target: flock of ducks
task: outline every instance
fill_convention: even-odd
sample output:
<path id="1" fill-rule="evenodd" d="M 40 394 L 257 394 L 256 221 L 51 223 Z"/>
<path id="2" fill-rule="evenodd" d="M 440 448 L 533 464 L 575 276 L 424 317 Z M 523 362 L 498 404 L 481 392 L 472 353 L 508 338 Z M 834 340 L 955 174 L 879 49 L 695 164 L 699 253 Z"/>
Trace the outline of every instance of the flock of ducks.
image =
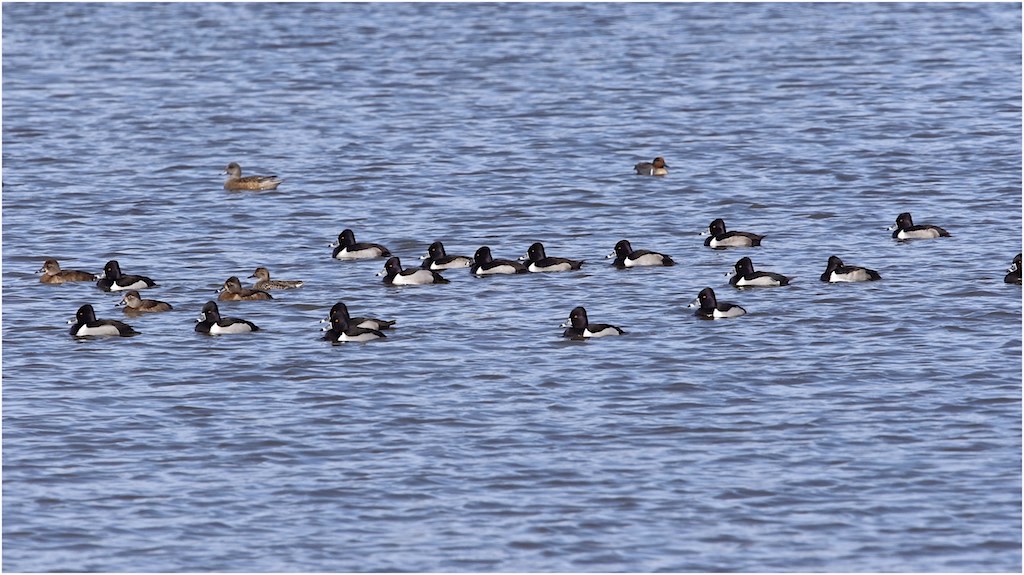
<path id="1" fill-rule="evenodd" d="M 519 260 L 495 259 L 488 246 L 479 247 L 472 257 L 447 254 L 441 241 L 430 244 L 419 268 L 403 268 L 400 259 L 380 243 L 357 242 L 352 229 L 344 229 L 332 245 L 332 258 L 343 260 L 387 259 L 380 274 L 385 285 L 407 286 L 450 283 L 441 273 L 447 270 L 466 268 L 475 276 L 577 271 L 585 261 L 547 255 L 543 243 L 535 242 Z M 42 283 L 59 284 L 70 282 L 96 281 L 97 288 L 107 292 L 125 292 L 119 304 L 128 316 L 168 311 L 173 307 L 168 303 L 141 297 L 138 290 L 156 287 L 156 283 L 146 276 L 123 274 L 116 259 L 107 262 L 101 275 L 75 270 L 63 270 L 55 259 L 47 259 L 39 271 Z M 365 317 L 351 317 L 345 303 L 337 302 L 323 321 L 330 324 L 322 339 L 333 342 L 360 342 L 383 338 L 396 321 Z M 252 288 L 244 287 L 237 276 L 229 277 L 218 291 L 218 301 L 273 300 L 269 291 L 301 288 L 303 281 L 272 280 L 267 267 L 259 267 L 248 277 L 257 279 Z M 129 325 L 119 320 L 97 319 L 93 306 L 85 303 L 77 312 L 69 332 L 73 337 L 128 336 L 139 334 Z M 213 335 L 247 333 L 260 330 L 252 321 L 222 316 L 215 301 L 208 301 L 203 307 L 195 328 L 196 332 Z M 645 249 L 634 249 L 628 240 L 622 239 L 607 256 L 618 269 L 654 266 L 672 266 L 676 263 L 669 255 Z M 742 257 L 736 262 L 729 283 L 736 288 L 789 286 L 790 278 L 778 273 L 755 270 L 750 257 Z M 585 307 L 576 307 L 569 313 L 562 336 L 578 340 L 625 334 L 619 326 L 589 322 Z M 741 231 L 729 231 L 720 217 L 709 224 L 704 245 L 714 249 L 758 247 L 765 236 Z M 690 305 L 697 317 L 704 319 L 732 318 L 744 315 L 747 310 L 736 304 L 718 300 L 713 288 L 705 287 Z M 856 282 L 881 280 L 879 272 L 867 268 L 847 265 L 833 254 L 819 280 L 826 282 Z M 944 228 L 933 225 L 915 225 L 910 213 L 900 213 L 891 229 L 893 238 L 899 240 L 931 239 L 951 236 Z M 240 165 L 232 161 L 225 170 L 227 190 L 275 190 L 284 181 L 276 176 L 242 176 Z M 634 168 L 638 175 L 667 176 L 668 166 L 661 156 L 650 162 L 637 163 Z M 1005 283 L 1022 285 L 1021 254 L 1017 254 L 1004 279 Z"/>

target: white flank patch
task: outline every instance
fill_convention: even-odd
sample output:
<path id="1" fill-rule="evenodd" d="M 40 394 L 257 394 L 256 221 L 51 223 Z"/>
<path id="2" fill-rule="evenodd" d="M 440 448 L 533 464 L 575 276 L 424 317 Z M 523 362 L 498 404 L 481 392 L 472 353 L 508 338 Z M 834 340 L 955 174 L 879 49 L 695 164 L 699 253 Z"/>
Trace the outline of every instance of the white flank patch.
<path id="1" fill-rule="evenodd" d="M 471 266 L 471 260 L 460 258 L 444 264 L 439 264 L 432 261 L 430 269 L 435 270 L 440 270 L 464 268 Z"/>
<path id="2" fill-rule="evenodd" d="M 761 276 L 749 280 L 742 278 L 734 285 L 744 287 L 748 286 L 757 287 L 772 287 L 779 286 L 780 282 L 768 276 Z"/>
<path id="3" fill-rule="evenodd" d="M 115 281 L 110 287 L 110 291 L 122 291 L 136 289 L 134 290 L 144 289 L 148 287 L 145 281 L 139 280 L 129 285 L 125 286 L 118 285 Z"/>
<path id="4" fill-rule="evenodd" d="M 410 274 L 397 274 L 393 280 L 393 285 L 418 285 L 433 284 L 433 273 L 427 270 L 418 270 Z"/>
<path id="5" fill-rule="evenodd" d="M 589 328 L 585 329 L 583 333 L 583 337 L 590 338 L 596 338 L 600 337 L 620 335 L 619 331 L 612 327 L 608 327 L 598 332 L 591 332 Z"/>
<path id="6" fill-rule="evenodd" d="M 752 241 L 750 239 L 743 236 L 733 236 L 720 241 L 713 238 L 708 246 L 712 247 L 747 247 L 752 245 Z"/>
<path id="7" fill-rule="evenodd" d="M 854 282 L 867 281 L 870 279 L 868 274 L 862 270 L 855 270 L 844 274 L 840 274 L 837 272 L 832 272 L 830 278 L 830 282 L 838 283 L 845 282 L 849 283 Z"/>
<path id="8" fill-rule="evenodd" d="M 562 262 L 564 263 L 555 264 L 555 265 L 544 267 L 538 267 L 535 263 L 531 263 L 527 270 L 533 272 L 550 272 L 569 271 L 572 269 L 570 264 Z"/>
<path id="9" fill-rule="evenodd" d="M 625 267 L 655 266 L 659 266 L 663 264 L 663 257 L 659 254 L 647 254 L 635 259 L 626 258 L 624 262 Z"/>
<path id="10" fill-rule="evenodd" d="M 241 322 L 235 322 L 226 327 L 222 327 L 215 323 L 211 325 L 209 333 L 213 335 L 247 333 L 252 331 L 248 324 Z"/>
<path id="11" fill-rule="evenodd" d="M 940 237 L 939 231 L 932 229 L 924 229 L 922 230 L 909 231 L 901 230 L 896 237 L 899 239 L 931 239 Z"/>
<path id="12" fill-rule="evenodd" d="M 374 248 L 367 249 L 350 252 L 347 248 L 343 248 L 334 258 L 345 260 L 352 259 L 367 259 L 380 257 L 378 251 Z"/>
<path id="13" fill-rule="evenodd" d="M 747 312 L 744 309 L 738 306 L 734 306 L 723 312 L 717 309 L 714 310 L 713 315 L 713 319 L 725 318 L 729 318 L 741 316 Z"/>
<path id="14" fill-rule="evenodd" d="M 477 275 L 485 275 L 508 274 L 513 274 L 517 273 L 516 269 L 512 266 L 508 265 L 500 265 L 485 270 L 485 269 L 481 267 L 476 271 Z"/>
<path id="15" fill-rule="evenodd" d="M 121 335 L 117 327 L 113 325 L 106 324 L 94 327 L 83 326 L 78 329 L 75 336 L 114 336 Z"/>
<path id="16" fill-rule="evenodd" d="M 344 333 L 339 336 L 336 341 L 341 342 L 365 342 L 380 338 L 375 334 L 369 332 L 354 336 L 350 336 Z"/>

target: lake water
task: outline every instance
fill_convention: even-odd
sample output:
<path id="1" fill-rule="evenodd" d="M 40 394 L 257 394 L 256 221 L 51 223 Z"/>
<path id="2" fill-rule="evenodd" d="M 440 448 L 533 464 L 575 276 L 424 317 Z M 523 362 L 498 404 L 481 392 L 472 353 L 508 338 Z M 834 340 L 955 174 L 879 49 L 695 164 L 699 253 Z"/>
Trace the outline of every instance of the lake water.
<path id="1" fill-rule="evenodd" d="M 3 9 L 3 569 L 14 571 L 1021 571 L 1021 289 L 1002 280 L 1021 244 L 1021 4 L 7 4 Z M 389 289 L 375 275 L 384 261 L 340 262 L 327 247 L 346 226 L 361 240 L 386 244 L 409 267 L 434 239 L 458 254 L 489 244 L 497 257 L 514 258 L 542 240 L 550 255 L 587 259 L 582 272 L 475 279 L 465 269 L 446 272 L 450 285 Z M 67 268 L 97 272 L 110 259 L 161 284 L 142 295 L 172 303 L 174 311 L 127 320 L 141 336 L 75 341 L 65 322 L 86 302 L 103 318 L 123 318 L 114 295 L 88 284 L 44 285 L 34 272 L 51 256 Z M 222 312 L 260 324 L 258 334 L 207 338 L 192 331 L 199 310 L 228 276 L 249 276 L 258 265 L 306 285 L 267 302 L 222 302 Z M 382 343 L 334 345 L 319 341 L 319 321 L 338 300 L 354 313 L 399 320 Z M 563 341 L 559 325 L 577 304 L 628 335 L 585 342 Z M 735 290 L 723 276 L 743 254 L 760 268 L 796 276 L 788 288 Z M 674 256 L 676 267 L 615 270 L 604 257 L 620 239 Z M 768 235 L 759 248 L 712 251 L 697 234 L 718 216 L 732 228 Z M 700 321 L 685 307 L 706 285 L 750 312 L 737 320 Z M 950 230 L 952 238 L 897 243 L 885 229 L 903 211 Z M 276 192 L 226 192 L 220 172 L 233 160 L 248 174 L 277 174 L 286 180 Z M 831 254 L 881 272 L 881 282 L 827 285 L 817 279 Z M 632 165 L 663 155 L 672 170 L 664 179 L 634 176 Z"/>

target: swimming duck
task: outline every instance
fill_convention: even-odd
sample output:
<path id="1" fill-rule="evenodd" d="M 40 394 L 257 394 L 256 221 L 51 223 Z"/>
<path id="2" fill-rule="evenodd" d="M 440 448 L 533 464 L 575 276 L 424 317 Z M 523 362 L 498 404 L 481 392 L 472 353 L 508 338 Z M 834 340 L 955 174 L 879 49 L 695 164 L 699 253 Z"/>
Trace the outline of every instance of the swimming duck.
<path id="1" fill-rule="evenodd" d="M 783 275 L 771 272 L 761 271 L 755 271 L 750 257 L 743 257 L 735 263 L 734 268 L 735 272 L 728 282 L 735 287 L 767 287 L 784 286 L 789 284 L 790 279 Z"/>
<path id="2" fill-rule="evenodd" d="M 271 280 L 269 270 L 264 267 L 258 267 L 249 278 L 257 278 L 253 288 L 257 290 L 288 289 L 298 288 L 303 285 L 303 281 L 289 280 Z"/>
<path id="3" fill-rule="evenodd" d="M 135 314 L 168 311 L 172 309 L 171 305 L 165 302 L 149 299 L 142 299 L 138 291 L 134 290 L 126 291 L 121 301 L 114 306 L 124 306 L 124 313 L 129 314 Z"/>
<path id="4" fill-rule="evenodd" d="M 320 322 L 331 322 L 335 316 L 339 316 L 343 317 L 351 324 L 357 327 L 380 330 L 385 330 L 389 329 L 395 324 L 397 320 L 385 320 L 369 317 L 351 317 L 345 303 L 338 301 L 331 309 L 327 318 Z"/>
<path id="5" fill-rule="evenodd" d="M 579 270 L 584 262 L 581 260 L 574 260 L 558 257 L 550 257 L 546 256 L 545 249 L 541 242 L 535 242 L 529 247 L 526 255 L 519 258 L 530 272 L 550 272 Z"/>
<path id="6" fill-rule="evenodd" d="M 1014 259 L 1011 265 L 1008 269 L 1008 273 L 1004 276 L 1004 282 L 1010 284 L 1022 285 L 1022 254 L 1019 253 Z"/>
<path id="7" fill-rule="evenodd" d="M 275 175 L 267 176 L 241 176 L 242 171 L 240 165 L 235 162 L 230 162 L 223 173 L 228 176 L 224 184 L 224 189 L 229 190 L 275 190 L 283 181 Z"/>
<path id="8" fill-rule="evenodd" d="M 738 305 L 728 302 L 719 302 L 712 288 L 706 287 L 698 294 L 698 298 L 688 306 L 691 307 L 698 307 L 695 313 L 696 316 L 703 319 L 714 319 L 738 317 L 747 313 L 745 309 Z"/>
<path id="9" fill-rule="evenodd" d="M 436 271 L 419 268 L 402 269 L 400 259 L 394 255 L 386 262 L 383 270 L 375 275 L 384 276 L 383 283 L 387 285 L 395 285 L 399 286 L 408 285 L 446 284 L 451 282 Z"/>
<path id="10" fill-rule="evenodd" d="M 70 329 L 70 335 L 74 337 L 105 336 L 131 336 L 139 334 L 130 326 L 120 321 L 114 320 L 97 320 L 93 307 L 87 304 L 80 307 L 76 314 L 76 318 L 67 322 L 73 325 Z"/>
<path id="11" fill-rule="evenodd" d="M 212 301 L 208 301 L 202 309 L 200 317 L 197 321 L 195 328 L 196 332 L 212 335 L 233 334 L 253 332 L 259 331 L 261 329 L 250 321 L 246 320 L 221 316 L 216 302 Z"/>
<path id="12" fill-rule="evenodd" d="M 237 276 L 232 276 L 224 282 L 224 286 L 217 290 L 219 293 L 218 300 L 223 301 L 241 301 L 264 300 L 270 300 L 274 298 L 267 292 L 260 290 L 244 288 Z"/>
<path id="13" fill-rule="evenodd" d="M 427 255 L 422 257 L 423 261 L 421 267 L 425 269 L 436 270 L 440 270 L 469 267 L 472 265 L 473 261 L 470 257 L 459 255 L 447 255 L 442 241 L 434 241 L 428 248 Z"/>
<path id="14" fill-rule="evenodd" d="M 356 242 L 354 232 L 350 229 L 345 229 L 339 235 L 337 241 L 329 246 L 334 248 L 332 257 L 343 260 L 368 259 L 383 257 L 390 257 L 392 254 L 387 248 L 379 244 L 371 243 L 365 243 Z"/>
<path id="15" fill-rule="evenodd" d="M 579 340 L 584 339 L 611 336 L 621 335 L 625 333 L 621 328 L 607 324 L 598 324 L 590 323 L 585 309 L 581 306 L 573 309 L 568 316 L 568 321 L 560 326 L 568 328 L 563 332 L 563 337 Z"/>
<path id="16" fill-rule="evenodd" d="M 731 231 L 726 231 L 724 219 L 718 218 L 711 222 L 707 231 L 702 233 L 702 235 L 710 235 L 703 245 L 713 248 L 744 247 L 753 247 L 761 245 L 761 241 L 765 236 L 747 232 Z"/>
<path id="17" fill-rule="evenodd" d="M 470 268 L 471 273 L 479 276 L 501 274 L 510 274 L 529 273 L 524 265 L 515 261 L 503 259 L 494 259 L 489 246 L 481 246 L 475 253 L 473 260 L 473 264 Z"/>
<path id="18" fill-rule="evenodd" d="M 104 268 L 104 276 L 97 281 L 97 287 L 104 291 L 120 291 L 134 289 L 141 289 L 153 287 L 157 285 L 154 281 L 147 277 L 135 275 L 126 275 L 122 273 L 119 264 L 115 259 L 107 262 Z"/>
<path id="19" fill-rule="evenodd" d="M 897 215 L 895 226 L 888 229 L 894 230 L 891 238 L 900 240 L 911 239 L 928 239 L 940 237 L 950 237 L 949 233 L 941 227 L 926 224 L 920 225 L 914 225 L 912 218 L 910 213 L 905 212 Z"/>
<path id="20" fill-rule="evenodd" d="M 854 266 L 846 266 L 840 258 L 833 255 L 828 259 L 826 271 L 820 277 L 821 281 L 836 283 L 841 282 L 855 282 L 880 280 L 881 276 L 876 271 L 866 268 Z"/>
<path id="21" fill-rule="evenodd" d="M 667 175 L 669 166 L 668 167 L 663 157 L 657 157 L 651 162 L 643 162 L 635 164 L 634 168 L 637 174 L 637 175 L 654 176 L 662 176 Z"/>
<path id="22" fill-rule="evenodd" d="M 343 315 L 333 315 L 331 318 L 331 327 L 324 335 L 323 339 L 334 342 L 364 342 L 387 337 L 382 332 L 376 329 L 361 327 L 353 324 Z"/>
<path id="23" fill-rule="evenodd" d="M 89 281 L 94 281 L 98 279 L 97 275 L 88 272 L 73 270 L 62 270 L 57 260 L 53 259 L 47 259 L 37 273 L 43 273 L 39 281 L 43 283 L 56 284 L 61 284 L 66 282 Z"/>
<path id="24" fill-rule="evenodd" d="M 633 250 L 629 241 L 624 239 L 616 243 L 613 252 L 605 258 L 615 258 L 612 265 L 620 269 L 644 266 L 671 266 L 676 264 L 670 256 L 663 254 L 643 249 L 639 250 Z"/>

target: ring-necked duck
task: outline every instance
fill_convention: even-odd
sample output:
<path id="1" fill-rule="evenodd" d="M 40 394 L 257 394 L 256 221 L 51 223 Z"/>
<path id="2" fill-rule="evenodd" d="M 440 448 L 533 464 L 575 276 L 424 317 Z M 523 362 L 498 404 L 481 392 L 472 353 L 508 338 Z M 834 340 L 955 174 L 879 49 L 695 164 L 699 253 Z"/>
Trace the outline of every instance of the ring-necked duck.
<path id="1" fill-rule="evenodd" d="M 530 272 L 550 272 L 579 270 L 584 262 L 581 260 L 575 260 L 558 257 L 550 257 L 546 256 L 545 249 L 541 242 L 535 242 L 529 247 L 526 255 L 519 258 L 524 264 Z"/>
<path id="2" fill-rule="evenodd" d="M 91 305 L 87 304 L 80 307 L 76 314 L 76 318 L 67 322 L 72 325 L 69 332 L 71 336 L 78 337 L 101 336 L 131 336 L 139 334 L 130 326 L 120 321 L 114 320 L 98 320 Z"/>
<path id="3" fill-rule="evenodd" d="M 605 257 L 610 258 L 615 258 L 612 265 L 618 268 L 628 268 L 644 266 L 671 266 L 675 264 L 674 260 L 670 256 L 644 249 L 638 250 L 633 250 L 629 241 L 624 239 L 616 244 L 613 252 Z"/>
<path id="4" fill-rule="evenodd" d="M 1022 285 L 1022 254 L 1019 253 L 1014 259 L 1011 265 L 1008 269 L 1008 273 L 1004 276 L 1004 282 L 1010 284 Z"/>
<path id="5" fill-rule="evenodd" d="M 704 245 L 713 248 L 744 247 L 753 247 L 760 246 L 764 235 L 759 235 L 747 232 L 733 231 L 726 231 L 726 226 L 723 219 L 717 218 L 711 222 L 706 232 L 702 232 L 702 235 L 711 235 L 705 241 Z"/>
<path id="6" fill-rule="evenodd" d="M 668 167 L 663 157 L 657 157 L 651 162 L 643 162 L 635 164 L 634 168 L 637 175 L 654 176 L 663 176 L 668 174 Z"/>
<path id="7" fill-rule="evenodd" d="M 124 306 L 124 313 L 129 314 L 135 314 L 168 311 L 172 309 L 171 305 L 165 302 L 149 299 L 142 299 L 138 291 L 134 290 L 128 290 L 124 295 L 121 301 L 114 306 Z"/>
<path id="8" fill-rule="evenodd" d="M 879 273 L 873 270 L 861 267 L 853 266 L 846 266 L 839 257 L 833 255 L 829 258 L 826 270 L 820 277 L 821 281 L 836 283 L 839 282 L 851 282 L 872 281 L 881 279 Z"/>
<path id="9" fill-rule="evenodd" d="M 369 259 L 383 257 L 390 257 L 392 254 L 387 248 L 380 244 L 364 242 L 356 242 L 354 232 L 350 229 L 345 229 L 339 234 L 337 242 L 333 243 L 330 247 L 334 248 L 332 256 L 337 259 L 347 260 L 358 259 Z"/>
<path id="10" fill-rule="evenodd" d="M 335 316 L 339 316 L 344 318 L 351 324 L 358 327 L 380 330 L 386 330 L 391 328 L 395 324 L 397 320 L 385 320 L 369 317 L 351 317 L 345 303 L 338 301 L 331 309 L 327 318 L 321 320 L 321 323 L 330 323 Z"/>
<path id="11" fill-rule="evenodd" d="M 223 301 L 239 301 L 270 300 L 274 298 L 267 292 L 243 287 L 237 276 L 230 276 L 224 283 L 222 287 L 218 289 L 218 300 Z"/>
<path id="12" fill-rule="evenodd" d="M 138 290 L 153 287 L 157 285 L 154 281 L 147 277 L 136 275 L 126 275 L 122 273 L 119 264 L 115 259 L 107 262 L 104 268 L 104 276 L 97 281 L 97 287 L 104 291 L 120 291 L 134 289 Z"/>
<path id="13" fill-rule="evenodd" d="M 230 162 L 223 173 L 228 176 L 224 184 L 224 189 L 229 190 L 272 190 L 277 188 L 283 181 L 275 175 L 267 176 L 261 176 L 257 175 L 242 177 L 241 175 L 242 171 L 240 165 L 235 162 Z"/>
<path id="14" fill-rule="evenodd" d="M 570 312 L 567 322 L 560 325 L 567 328 L 563 333 L 563 337 L 574 339 L 583 339 L 600 337 L 621 335 L 625 333 L 621 328 L 607 324 L 593 324 L 589 322 L 586 310 L 582 307 L 576 307 Z"/>
<path id="15" fill-rule="evenodd" d="M 250 321 L 235 318 L 221 317 L 217 304 L 213 301 L 208 301 L 202 309 L 200 317 L 195 328 L 196 332 L 213 335 L 245 333 L 258 331 L 261 329 Z"/>
<path id="16" fill-rule="evenodd" d="M 442 241 L 434 241 L 428 248 L 427 255 L 420 258 L 424 260 L 421 265 L 422 269 L 437 270 L 441 270 L 470 267 L 473 262 L 472 258 L 460 255 L 447 255 Z"/>
<path id="17" fill-rule="evenodd" d="M 481 246 L 475 253 L 472 266 L 470 268 L 471 273 L 478 275 L 512 274 L 529 273 L 524 265 L 516 261 L 504 259 L 493 259 L 489 246 Z"/>
<path id="18" fill-rule="evenodd" d="M 784 286 L 789 284 L 790 278 L 780 274 L 764 271 L 755 271 L 750 257 L 743 257 L 736 262 L 734 266 L 734 275 L 730 278 L 729 283 L 735 287 L 767 287 Z"/>
<path id="19" fill-rule="evenodd" d="M 362 327 L 352 324 L 344 315 L 332 315 L 331 320 L 331 327 L 326 332 L 322 339 L 334 342 L 364 342 L 387 337 L 382 332 L 376 329 Z"/>
<path id="20" fill-rule="evenodd" d="M 688 306 L 691 307 L 699 307 L 694 314 L 703 319 L 714 319 L 738 317 L 746 314 L 746 310 L 740 306 L 729 302 L 719 302 L 712 288 L 706 286 L 699 294 L 697 299 Z"/>
<path id="21" fill-rule="evenodd" d="M 94 281 L 98 279 L 98 275 L 87 272 L 74 270 L 62 270 L 57 260 L 53 259 L 47 259 L 37 273 L 43 273 L 39 281 L 43 283 L 56 284 L 61 284 L 66 282 L 89 281 Z"/>
<path id="22" fill-rule="evenodd" d="M 394 285 L 398 286 L 411 285 L 444 284 L 450 283 L 450 281 L 442 276 L 438 272 L 431 270 L 419 268 L 402 269 L 400 259 L 396 256 L 392 256 L 385 264 L 384 269 L 375 275 L 384 276 L 383 283 L 387 285 Z"/>
<path id="23" fill-rule="evenodd" d="M 914 225 L 912 218 L 910 213 L 904 212 L 897 216 L 895 226 L 888 229 L 894 230 L 892 236 L 893 239 L 928 239 L 940 237 L 948 237 L 951 235 L 947 231 L 940 227 L 926 224 L 920 225 Z"/>
<path id="24" fill-rule="evenodd" d="M 249 278 L 257 278 L 253 288 L 257 290 L 288 289 L 298 288 L 302 286 L 304 282 L 296 280 L 271 280 L 269 270 L 264 267 L 258 267 Z"/>

